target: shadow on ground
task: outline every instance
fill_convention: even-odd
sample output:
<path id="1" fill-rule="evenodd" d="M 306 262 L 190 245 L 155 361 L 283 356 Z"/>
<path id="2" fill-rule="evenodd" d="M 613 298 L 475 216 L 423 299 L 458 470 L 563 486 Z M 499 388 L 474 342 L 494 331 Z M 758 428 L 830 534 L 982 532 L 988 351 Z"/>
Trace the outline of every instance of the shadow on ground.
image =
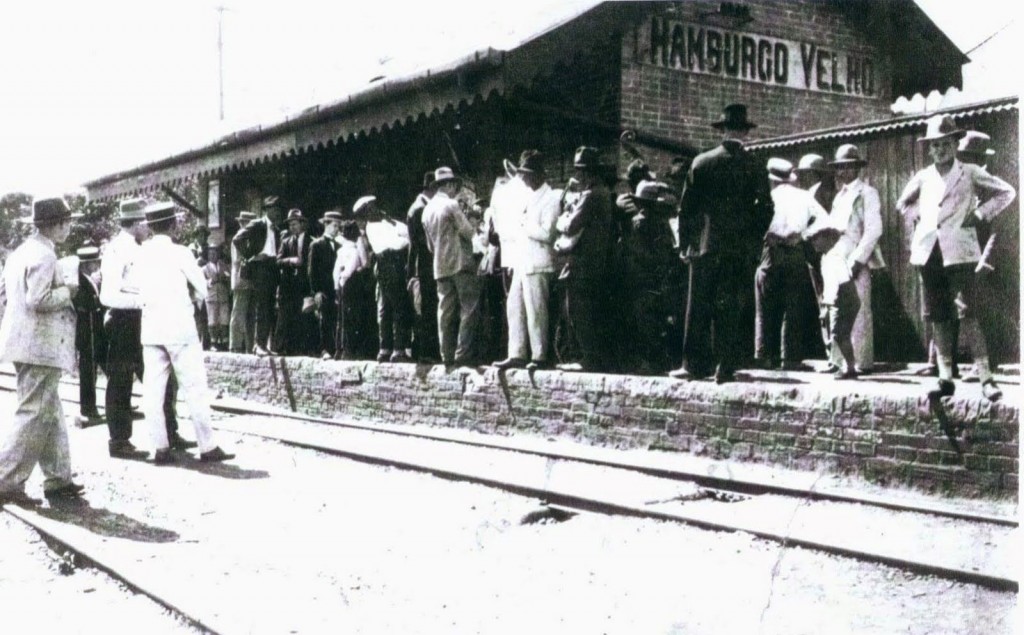
<path id="1" fill-rule="evenodd" d="M 56 521 L 81 527 L 97 535 L 120 538 L 141 542 L 164 543 L 179 540 L 179 534 L 173 531 L 149 525 L 126 515 L 99 508 L 92 507 L 86 499 L 78 498 L 59 502 L 51 502 L 51 507 L 42 507 L 32 510 L 38 515 Z"/>

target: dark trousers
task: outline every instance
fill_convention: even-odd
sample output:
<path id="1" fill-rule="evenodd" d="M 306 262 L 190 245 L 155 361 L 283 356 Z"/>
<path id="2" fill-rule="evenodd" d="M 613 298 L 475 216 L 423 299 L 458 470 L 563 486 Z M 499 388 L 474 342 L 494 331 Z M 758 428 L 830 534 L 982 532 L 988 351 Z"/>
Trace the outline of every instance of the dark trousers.
<path id="1" fill-rule="evenodd" d="M 596 277 L 582 277 L 570 275 L 564 281 L 566 315 L 573 335 L 579 348 L 580 363 L 585 371 L 598 372 L 605 370 L 608 364 L 609 339 L 606 326 L 606 312 L 609 306 L 607 281 Z"/>
<path id="2" fill-rule="evenodd" d="M 684 363 L 689 371 L 696 374 L 710 374 L 716 370 L 721 373 L 731 373 L 737 369 L 741 346 L 740 317 L 744 295 L 749 293 L 749 268 L 743 256 L 712 253 L 699 257 L 691 262 L 684 340 Z"/>
<path id="3" fill-rule="evenodd" d="M 319 339 L 318 345 L 321 354 L 326 353 L 332 356 L 336 353 L 335 334 L 337 327 L 337 301 L 333 295 L 325 296 L 319 309 L 318 329 Z"/>
<path id="4" fill-rule="evenodd" d="M 376 300 L 380 351 L 404 350 L 410 346 L 411 310 L 405 275 L 403 269 L 406 258 L 406 251 L 386 251 L 378 255 L 376 270 Z"/>
<path id="5" fill-rule="evenodd" d="M 802 246 L 792 247 L 771 247 L 771 257 L 762 262 L 755 273 L 755 358 L 762 359 L 796 361 L 800 359 L 805 328 L 804 323 L 804 301 L 809 291 L 809 277 Z"/>
<path id="6" fill-rule="evenodd" d="M 107 384 L 105 396 L 106 418 L 111 441 L 128 441 L 132 435 L 132 412 L 131 405 L 132 385 L 136 375 L 141 381 L 144 371 L 142 362 L 141 329 L 141 310 L 110 310 L 110 316 L 105 325 L 108 345 L 106 366 Z M 177 430 L 175 406 L 177 394 L 177 383 L 171 378 L 165 393 L 164 410 L 168 434 L 173 435 Z"/>
<path id="7" fill-rule="evenodd" d="M 420 301 L 420 314 L 415 317 L 413 340 L 414 355 L 417 360 L 440 360 L 440 354 L 437 319 L 438 302 L 436 282 L 432 275 L 419 277 Z"/>
<path id="8" fill-rule="evenodd" d="M 346 282 L 339 295 L 337 319 L 336 344 L 336 358 L 353 359 L 361 359 L 372 357 L 375 352 L 377 342 L 376 321 L 374 315 L 373 274 L 368 268 L 353 274 Z"/>
<path id="9" fill-rule="evenodd" d="M 251 304 L 254 315 L 255 346 L 266 347 L 270 346 L 270 340 L 275 320 L 275 304 L 278 281 L 278 272 L 276 262 L 272 259 L 260 261 L 254 261 L 248 264 L 247 269 L 252 281 Z"/>
<path id="10" fill-rule="evenodd" d="M 90 345 L 80 347 L 78 368 L 79 372 L 79 389 L 80 413 L 87 416 L 97 414 L 96 386 L 97 372 L 97 363 L 94 348 Z"/>
<path id="11" fill-rule="evenodd" d="M 291 355 L 304 353 L 302 344 L 305 333 L 302 327 L 302 315 L 301 311 L 303 296 L 288 292 L 281 291 L 278 298 L 278 310 L 273 339 L 273 347 L 275 351 L 282 354 Z"/>

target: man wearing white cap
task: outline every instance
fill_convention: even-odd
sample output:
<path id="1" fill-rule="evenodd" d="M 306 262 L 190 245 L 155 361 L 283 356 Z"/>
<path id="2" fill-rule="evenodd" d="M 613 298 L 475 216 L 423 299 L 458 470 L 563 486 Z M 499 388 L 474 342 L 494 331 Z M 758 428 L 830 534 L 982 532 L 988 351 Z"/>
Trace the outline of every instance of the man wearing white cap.
<path id="1" fill-rule="evenodd" d="M 812 224 L 820 222 L 827 214 L 809 191 L 796 187 L 793 165 L 782 158 L 770 158 L 767 165 L 774 209 L 773 218 L 765 236 L 761 261 L 755 276 L 755 357 L 761 366 L 771 369 L 781 364 L 783 370 L 802 370 L 799 354 L 804 331 L 802 320 L 802 299 L 806 296 L 809 281 L 802 235 Z"/>
<path id="2" fill-rule="evenodd" d="M 434 259 L 434 268 L 438 297 L 438 327 L 442 362 L 446 364 L 471 364 L 476 353 L 475 344 L 480 298 L 480 283 L 476 274 L 477 263 L 474 259 L 472 241 L 476 230 L 465 216 L 454 196 L 458 189 L 458 180 L 450 168 L 442 167 L 435 170 L 436 193 L 423 211 L 423 225 Z"/>
<path id="3" fill-rule="evenodd" d="M 142 312 L 141 339 L 146 370 L 143 385 L 144 405 L 154 448 L 154 464 L 161 465 L 175 462 L 164 421 L 163 398 L 168 380 L 172 373 L 177 379 L 188 405 L 199 448 L 201 461 L 222 461 L 234 458 L 215 444 L 210 426 L 210 406 L 202 348 L 193 319 L 193 302 L 206 300 L 207 281 L 189 248 L 173 243 L 170 236 L 178 225 L 173 203 L 159 202 L 145 207 L 146 222 L 154 235 L 141 249 L 136 263 Z"/>
<path id="4" fill-rule="evenodd" d="M 994 220 L 1017 196 L 1013 187 L 976 165 L 963 163 L 956 158 L 957 142 L 964 134 L 949 115 L 936 115 L 928 120 L 926 135 L 918 140 L 928 144 L 928 153 L 934 164 L 913 175 L 897 202 L 897 209 L 916 224 L 911 244 L 910 263 L 918 268 L 923 290 L 925 319 L 933 324 L 939 374 L 938 388 L 928 394 L 933 398 L 951 396 L 955 391 L 953 380 L 953 354 L 957 346 L 956 321 L 973 354 L 984 396 L 993 402 L 1003 396 L 992 376 L 985 342 L 977 318 L 977 312 L 980 308 L 974 274 L 981 256 L 976 229 L 978 223 Z"/>
<path id="5" fill-rule="evenodd" d="M 44 495 L 50 499 L 78 497 L 84 488 L 72 481 L 67 431 L 58 388 L 62 372 L 73 372 L 75 365 L 74 339 L 76 319 L 72 298 L 77 289 L 78 278 L 64 279 L 57 262 L 55 245 L 66 241 L 75 217 L 62 198 L 34 200 L 32 217 L 28 221 L 37 229 L 8 257 L 0 283 L 0 296 L 7 301 L 0 327 L 0 362 L 13 363 L 17 379 L 17 409 L 6 421 L 0 439 L 0 504 L 37 505 L 40 501 L 27 495 L 23 489 L 37 462 L 44 475 Z"/>

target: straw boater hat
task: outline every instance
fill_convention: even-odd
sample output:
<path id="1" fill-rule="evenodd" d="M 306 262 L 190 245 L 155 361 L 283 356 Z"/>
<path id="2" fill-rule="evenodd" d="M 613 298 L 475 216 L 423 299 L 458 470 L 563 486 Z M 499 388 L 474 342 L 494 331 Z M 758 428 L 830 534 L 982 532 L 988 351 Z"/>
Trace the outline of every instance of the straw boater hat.
<path id="1" fill-rule="evenodd" d="M 791 162 L 781 158 L 773 157 L 768 159 L 767 166 L 769 180 L 775 183 L 790 183 L 795 181 L 796 177 L 793 171 L 794 167 Z"/>
<path id="2" fill-rule="evenodd" d="M 343 215 L 339 212 L 335 210 L 329 210 L 324 213 L 321 220 L 325 222 L 328 221 L 342 222 L 344 219 Z"/>
<path id="3" fill-rule="evenodd" d="M 100 260 L 100 249 L 92 244 L 87 243 L 77 250 L 75 251 L 80 263 L 92 262 Z"/>
<path id="4" fill-rule="evenodd" d="M 300 209 L 296 208 L 289 209 L 286 219 L 286 223 L 290 223 L 294 221 L 305 223 L 307 219 L 303 215 Z"/>
<path id="5" fill-rule="evenodd" d="M 132 198 L 121 201 L 119 205 L 118 220 L 123 221 L 133 220 L 140 221 L 145 220 L 145 210 L 147 203 L 145 199 L 141 198 Z"/>
<path id="6" fill-rule="evenodd" d="M 145 206 L 145 219 L 148 225 L 171 219 L 177 216 L 175 203 L 159 201 Z"/>
<path id="7" fill-rule="evenodd" d="M 371 195 L 367 195 L 362 197 L 357 200 L 353 207 L 353 214 L 360 214 L 364 212 L 366 207 L 377 200 L 375 196 Z"/>
<path id="8" fill-rule="evenodd" d="M 726 106 L 723 110 L 723 114 L 721 119 L 711 124 L 713 128 L 721 130 L 749 130 L 758 126 L 747 119 L 747 107 L 743 104 L 735 103 Z"/>
<path id="9" fill-rule="evenodd" d="M 794 171 L 798 173 L 803 172 L 817 172 L 821 173 L 829 171 L 824 159 L 821 155 L 811 153 L 805 155 L 800 158 L 799 162 Z"/>
<path id="10" fill-rule="evenodd" d="M 667 211 L 675 208 L 678 203 L 678 199 L 673 189 L 666 183 L 652 180 L 649 180 L 638 183 L 633 200 L 639 205 L 644 208 L 659 211 Z"/>
<path id="11" fill-rule="evenodd" d="M 950 138 L 958 139 L 964 136 L 965 131 L 958 128 L 950 115 L 934 115 L 927 120 L 926 125 L 926 135 L 917 140 L 922 142 Z"/>
<path id="12" fill-rule="evenodd" d="M 434 172 L 434 181 L 435 185 L 440 185 L 445 182 L 456 180 L 459 178 L 454 173 L 450 167 L 444 166 L 437 168 Z"/>
<path id="13" fill-rule="evenodd" d="M 867 165 L 867 161 L 862 158 L 859 148 L 853 144 L 843 144 L 836 151 L 834 160 L 829 163 L 829 165 L 838 168 L 862 167 Z"/>
<path id="14" fill-rule="evenodd" d="M 237 219 L 238 223 L 242 227 L 246 226 L 250 222 L 256 219 L 257 217 L 254 213 L 244 210 L 239 212 Z"/>
<path id="15" fill-rule="evenodd" d="M 61 197 L 35 199 L 33 203 L 32 212 L 32 216 L 27 218 L 20 218 L 19 221 L 26 224 L 42 225 L 53 224 L 60 222 L 81 218 L 83 214 L 72 214 L 65 200 Z"/>
<path id="16" fill-rule="evenodd" d="M 966 131 L 964 135 L 961 139 L 958 148 L 958 153 L 977 156 L 980 160 L 992 156 L 996 153 L 990 146 L 991 140 L 990 136 L 984 133 L 976 131 Z"/>

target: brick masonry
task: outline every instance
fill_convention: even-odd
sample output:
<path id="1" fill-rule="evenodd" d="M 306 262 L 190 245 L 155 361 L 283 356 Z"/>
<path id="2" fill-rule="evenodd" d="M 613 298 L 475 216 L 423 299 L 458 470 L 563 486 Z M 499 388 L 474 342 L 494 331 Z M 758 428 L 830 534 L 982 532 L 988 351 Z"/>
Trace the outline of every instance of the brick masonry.
<path id="1" fill-rule="evenodd" d="M 924 397 L 875 397 L 840 393 L 836 383 L 794 385 L 775 383 L 717 385 L 704 382 L 681 382 L 667 378 L 543 372 L 451 371 L 439 367 L 351 362 L 326 362 L 301 358 L 266 358 L 218 353 L 206 356 L 211 388 L 216 392 L 283 407 L 314 416 L 347 418 L 367 422 L 453 427 L 498 434 L 516 432 L 565 437 L 596 445 L 689 453 L 721 459 L 767 463 L 792 468 L 855 474 L 878 484 L 907 485 L 941 494 L 1014 498 L 1018 488 L 1018 408 L 957 397 L 944 405 L 949 424 L 965 428 L 958 436 L 962 453 L 955 452 Z"/>

